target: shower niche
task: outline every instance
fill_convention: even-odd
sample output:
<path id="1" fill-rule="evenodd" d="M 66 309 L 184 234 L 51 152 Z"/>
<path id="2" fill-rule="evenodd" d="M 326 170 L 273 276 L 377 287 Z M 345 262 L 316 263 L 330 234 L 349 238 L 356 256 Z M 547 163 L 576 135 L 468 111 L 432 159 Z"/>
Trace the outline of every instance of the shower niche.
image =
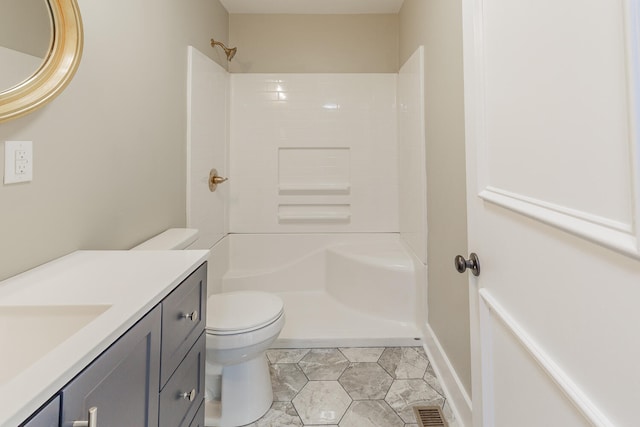
<path id="1" fill-rule="evenodd" d="M 279 183 L 278 181 L 279 194 L 284 195 L 348 195 L 350 191 L 350 148 L 346 147 L 335 148 L 329 147 L 303 148 L 280 148 L 278 161 Z"/>

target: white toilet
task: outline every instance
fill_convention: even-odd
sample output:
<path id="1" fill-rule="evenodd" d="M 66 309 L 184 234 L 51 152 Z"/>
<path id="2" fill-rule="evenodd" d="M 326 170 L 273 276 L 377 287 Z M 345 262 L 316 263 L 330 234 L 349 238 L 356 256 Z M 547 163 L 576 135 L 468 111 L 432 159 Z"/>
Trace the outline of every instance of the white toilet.
<path id="1" fill-rule="evenodd" d="M 207 352 L 206 385 L 209 402 L 205 401 L 205 426 L 232 427 L 246 425 L 256 420 L 266 413 L 272 404 L 273 398 L 270 374 L 265 352 L 276 339 L 284 325 L 285 319 L 282 300 L 278 296 L 264 292 L 246 291 L 240 291 L 212 295 L 208 298 L 207 313 L 206 342 Z M 221 415 L 218 421 L 211 398 L 217 398 L 220 393 Z"/>
<path id="2" fill-rule="evenodd" d="M 282 299 L 275 295 L 265 292 L 251 291 L 240 291 L 209 295 L 207 303 L 206 341 L 205 426 L 234 427 L 241 426 L 254 422 L 267 412 L 273 401 L 273 395 L 268 364 L 265 352 L 277 338 L 284 325 L 285 319 Z M 132 249 L 139 250 L 156 250 L 185 249 L 197 239 L 197 230 L 189 229 L 170 229 Z"/>

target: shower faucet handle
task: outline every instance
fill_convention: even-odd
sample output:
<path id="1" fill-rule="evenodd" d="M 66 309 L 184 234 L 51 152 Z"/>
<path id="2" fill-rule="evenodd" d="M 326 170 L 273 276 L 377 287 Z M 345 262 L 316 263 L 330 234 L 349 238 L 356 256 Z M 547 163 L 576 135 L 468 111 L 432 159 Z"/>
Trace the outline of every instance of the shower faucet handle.
<path id="1" fill-rule="evenodd" d="M 211 169 L 209 176 L 209 180 L 208 182 L 210 191 L 213 192 L 216 190 L 218 184 L 220 184 L 228 180 L 228 178 L 225 178 L 218 175 L 218 171 L 214 168 L 215 169 Z"/>
<path id="2" fill-rule="evenodd" d="M 214 176 L 212 179 L 212 181 L 216 184 L 220 184 L 228 180 L 228 178 L 224 178 L 219 176 Z"/>

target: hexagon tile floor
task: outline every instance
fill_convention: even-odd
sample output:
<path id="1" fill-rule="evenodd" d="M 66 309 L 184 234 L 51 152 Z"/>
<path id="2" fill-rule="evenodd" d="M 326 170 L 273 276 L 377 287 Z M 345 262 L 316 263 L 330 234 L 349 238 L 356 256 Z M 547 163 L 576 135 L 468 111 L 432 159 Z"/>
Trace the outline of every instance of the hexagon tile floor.
<path id="1" fill-rule="evenodd" d="M 456 425 L 441 388 L 424 350 L 420 347 L 390 347 L 386 348 L 277 349 L 267 351 L 271 373 L 274 396 L 274 402 L 270 410 L 260 419 L 248 426 L 253 427 L 277 427 L 300 426 L 350 427 L 418 427 L 412 408 L 417 405 L 437 405 L 441 407 L 451 427 Z"/>

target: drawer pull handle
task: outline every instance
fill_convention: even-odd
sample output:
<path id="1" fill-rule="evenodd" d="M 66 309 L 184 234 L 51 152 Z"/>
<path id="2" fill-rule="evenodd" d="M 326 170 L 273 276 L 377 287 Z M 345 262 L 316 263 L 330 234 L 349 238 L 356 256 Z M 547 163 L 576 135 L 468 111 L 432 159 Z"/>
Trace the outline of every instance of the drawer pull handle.
<path id="1" fill-rule="evenodd" d="M 198 319 L 198 312 L 199 311 L 195 310 L 191 313 L 183 313 L 181 316 L 182 319 L 189 319 L 194 322 L 196 322 Z"/>
<path id="2" fill-rule="evenodd" d="M 72 427 L 97 427 L 97 407 L 91 407 L 88 411 L 88 421 L 75 421 L 72 423 Z"/>
<path id="3" fill-rule="evenodd" d="M 179 394 L 179 397 L 183 399 L 188 400 L 191 402 L 195 399 L 196 395 L 196 390 L 194 389 L 192 389 L 189 393 L 185 392 Z"/>

